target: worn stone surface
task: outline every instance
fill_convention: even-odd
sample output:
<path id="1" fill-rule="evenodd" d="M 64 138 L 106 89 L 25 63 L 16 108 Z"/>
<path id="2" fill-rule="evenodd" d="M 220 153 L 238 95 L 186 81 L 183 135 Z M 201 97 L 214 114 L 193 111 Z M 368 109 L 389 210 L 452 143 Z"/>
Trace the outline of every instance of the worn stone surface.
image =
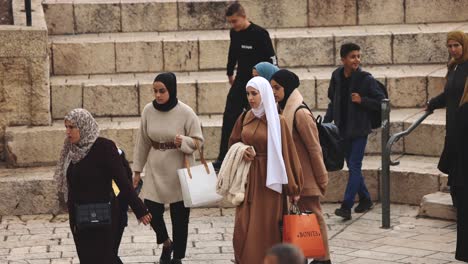
<path id="1" fill-rule="evenodd" d="M 83 107 L 83 90 L 82 85 L 51 85 L 52 115 L 53 119 L 62 119 L 70 111 L 75 108 L 79 108 Z"/>
<path id="2" fill-rule="evenodd" d="M 43 3 L 43 8 L 47 25 L 48 32 L 52 35 L 67 34 L 74 34 L 74 22 L 73 7 L 72 0 L 68 2 L 64 2 L 58 3 L 52 1 Z"/>
<path id="3" fill-rule="evenodd" d="M 221 129 L 219 129 L 222 125 L 222 117 L 217 115 L 217 118 L 203 118 L 201 119 L 203 134 L 206 140 L 204 143 L 205 157 L 206 159 L 213 160 L 217 159 L 219 151 L 219 147 L 221 136 Z"/>
<path id="4" fill-rule="evenodd" d="M 442 219 L 452 220 L 456 220 L 456 209 L 453 207 L 451 194 L 442 192 L 437 192 L 431 194 L 425 195 L 422 200 L 419 215 L 427 217 Z"/>
<path id="5" fill-rule="evenodd" d="M 466 15 L 466 11 L 468 8 L 468 2 L 461 0 L 406 0 L 406 23 L 420 23 L 443 22 L 447 22 L 466 21 L 467 17 Z"/>
<path id="6" fill-rule="evenodd" d="M 0 46 L 0 57 L 10 57 L 14 58 L 23 57 L 47 57 L 47 30 L 39 28 L 32 28 L 28 30 L 23 29 L 18 27 L 8 28 L 10 27 L 2 27 L 0 30 L 0 43 L 3 43 Z"/>
<path id="7" fill-rule="evenodd" d="M 446 81 L 445 76 L 447 72 L 447 71 L 446 67 L 428 76 L 428 83 L 427 87 L 428 93 L 428 99 L 430 99 L 442 93 L 445 87 Z"/>
<path id="8" fill-rule="evenodd" d="M 431 193 L 439 191 L 439 175 L 427 174 L 417 172 L 409 171 L 401 171 L 399 172 L 393 172 L 390 179 L 391 191 L 390 193 L 391 201 L 397 203 L 404 203 L 416 205 L 419 205 L 423 196 Z"/>
<path id="9" fill-rule="evenodd" d="M 115 86 L 111 85 L 99 85 L 90 87 L 86 86 L 83 89 L 83 107 L 88 110 L 94 115 L 104 117 L 111 116 L 115 116 L 138 115 L 138 93 L 136 85 L 127 85 L 129 86 L 119 85 Z"/>
<path id="10" fill-rule="evenodd" d="M 119 3 L 102 3 L 97 2 L 93 3 L 82 3 L 74 5 L 74 13 L 75 21 L 76 33 L 90 33 L 113 32 L 119 32 L 122 30 L 121 23 L 121 12 Z"/>
<path id="11" fill-rule="evenodd" d="M 297 36 L 295 37 L 280 38 L 276 40 L 276 49 L 279 65 L 286 65 L 290 67 L 297 67 L 313 65 L 319 66 L 320 65 L 334 65 L 334 58 L 333 53 L 334 53 L 332 36 L 322 37 L 315 37 Z M 317 49 L 316 47 L 321 47 L 321 49 Z"/>
<path id="12" fill-rule="evenodd" d="M 49 125 L 51 121 L 50 104 L 51 104 L 50 93 L 49 72 L 49 68 L 48 57 L 41 57 L 37 58 L 31 58 L 30 63 L 30 68 L 29 73 L 32 81 L 31 85 L 29 98 L 24 98 L 30 101 L 31 113 L 31 125 Z"/>
<path id="13" fill-rule="evenodd" d="M 348 180 L 348 171 L 346 168 L 345 170 L 336 172 L 329 173 L 329 183 L 327 188 L 327 192 L 323 200 L 325 202 L 339 202 L 343 201 L 343 198 Z M 371 195 L 372 199 L 376 200 L 379 198 L 379 194 L 378 175 L 377 171 L 363 170 L 363 174 L 365 179 L 366 184 Z"/>
<path id="14" fill-rule="evenodd" d="M 339 34 L 335 38 L 335 61 L 336 65 L 341 65 L 340 48 L 342 44 L 352 42 L 358 44 L 361 48 L 362 53 L 361 58 L 362 63 L 369 65 L 392 64 L 392 39 L 391 35 L 385 34 L 367 34 L 365 35 L 351 35 L 342 36 Z"/>
<path id="15" fill-rule="evenodd" d="M 54 74 L 58 75 L 81 74 L 88 74 L 111 73 L 115 73 L 115 52 L 114 43 L 109 42 L 107 43 L 54 43 L 52 46 L 53 50 Z"/>
<path id="16" fill-rule="evenodd" d="M 148 32 L 178 30 L 177 2 L 173 1 L 144 1 L 122 0 L 122 5 L 121 9 L 122 15 L 122 32 L 135 32 L 146 31 Z"/>
<path id="17" fill-rule="evenodd" d="M 116 72 L 155 72 L 163 70 L 163 65 L 162 42 L 119 42 L 115 44 L 116 54 Z"/>
<path id="18" fill-rule="evenodd" d="M 446 33 L 421 34 L 395 34 L 393 42 L 393 53 L 394 63 L 398 64 L 409 63 L 411 64 L 416 63 L 443 63 L 447 61 L 446 38 Z M 416 43 L 417 43 L 418 49 L 414 49 Z"/>
<path id="19" fill-rule="evenodd" d="M 402 76 L 394 78 L 387 78 L 387 87 L 392 106 L 397 108 L 406 107 L 420 107 L 424 106 L 427 101 L 426 89 L 427 81 L 425 77 L 422 78 L 418 76 L 417 77 L 405 76 Z"/>
<path id="20" fill-rule="evenodd" d="M 357 12 L 356 1 L 352 0 L 332 0 L 328 1 L 316 0 L 309 0 L 309 26 L 315 26 L 313 27 L 322 26 L 349 25 L 356 25 L 356 14 Z"/>
<path id="21" fill-rule="evenodd" d="M 227 82 L 204 82 L 198 84 L 198 110 L 200 114 L 204 114 L 223 113 L 225 105 L 227 96 L 230 86 Z"/>
<path id="22" fill-rule="evenodd" d="M 405 16 L 404 18 L 405 11 L 404 0 L 395 0 L 391 1 L 379 0 L 358 0 L 358 23 L 362 25 L 377 24 L 395 24 L 404 23 Z"/>
<path id="23" fill-rule="evenodd" d="M 409 135 L 405 139 L 405 152 L 409 154 L 420 155 L 435 156 L 439 156 L 442 152 L 444 143 L 445 133 L 445 120 L 440 122 L 431 124 L 424 122 Z M 405 121 L 405 129 L 408 128 L 411 123 Z M 428 144 L 429 139 L 431 143 Z"/>
<path id="24" fill-rule="evenodd" d="M 226 68 L 227 63 L 227 59 L 229 47 L 229 42 L 230 42 L 228 38 L 223 37 L 222 40 L 200 39 L 199 42 L 199 49 L 200 68 L 201 70 L 216 69 Z"/>
<path id="25" fill-rule="evenodd" d="M 198 44 L 196 40 L 190 40 L 182 42 L 176 41 L 165 40 L 163 45 L 164 55 L 164 70 L 169 71 L 195 71 L 199 69 Z"/>
<path id="26" fill-rule="evenodd" d="M 269 28 L 303 27 L 307 26 L 307 0 L 296 0 L 284 1 L 280 0 L 260 1 L 241 0 L 240 3 L 246 8 L 247 16 L 251 18 L 253 22 L 264 27 Z"/>
<path id="27" fill-rule="evenodd" d="M 179 1 L 178 6 L 179 29 L 184 30 L 204 30 L 221 29 L 228 28 L 228 25 L 226 21 L 225 12 L 226 9 L 230 3 L 229 1 L 214 1 L 208 2 L 186 1 Z"/>
<path id="28" fill-rule="evenodd" d="M 301 78 L 301 83 L 299 88 L 298 88 L 304 99 L 304 101 L 309 107 L 310 108 L 315 109 L 316 107 L 316 97 L 315 80 L 314 78 L 310 79 Z"/>

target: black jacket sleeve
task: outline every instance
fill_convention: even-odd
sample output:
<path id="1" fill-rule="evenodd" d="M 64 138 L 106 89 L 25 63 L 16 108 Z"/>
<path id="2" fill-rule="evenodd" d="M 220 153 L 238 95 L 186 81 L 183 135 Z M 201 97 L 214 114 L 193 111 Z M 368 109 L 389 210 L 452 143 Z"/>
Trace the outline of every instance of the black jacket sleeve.
<path id="1" fill-rule="evenodd" d="M 366 87 L 367 93 L 368 96 L 362 96 L 361 106 L 369 110 L 374 111 L 379 111 L 381 108 L 381 103 L 384 98 L 385 100 L 385 96 L 381 90 L 379 89 L 377 81 L 371 76 L 370 75 L 365 78 L 365 79 L 363 83 L 364 87 Z"/>
<path id="2" fill-rule="evenodd" d="M 227 70 L 227 74 L 228 76 L 232 76 L 234 73 L 234 69 L 237 63 L 238 57 L 238 51 L 236 48 L 236 43 L 235 45 L 236 40 L 232 30 L 230 32 L 230 43 L 228 57 Z"/>
<path id="3" fill-rule="evenodd" d="M 268 31 L 264 30 L 260 36 L 261 40 L 260 38 L 261 47 L 264 47 L 262 51 L 262 61 L 266 61 L 271 63 L 275 65 L 277 65 L 277 61 L 275 53 L 273 46 L 272 41 L 268 32 Z"/>
<path id="4" fill-rule="evenodd" d="M 432 111 L 436 109 L 442 108 L 446 107 L 446 87 L 443 92 L 437 96 L 431 99 L 430 100 L 428 104 L 428 109 Z"/>
<path id="5" fill-rule="evenodd" d="M 112 175 L 112 179 L 116 182 L 117 185 L 120 190 L 120 194 L 129 201 L 129 204 L 138 219 L 149 213 L 146 207 L 138 196 L 134 190 L 132 185 L 130 181 L 128 180 L 127 175 L 116 146 L 112 141 L 109 140 L 104 142 L 104 150 L 103 157 L 104 165 L 107 170 Z"/>
<path id="6" fill-rule="evenodd" d="M 329 102 L 328 106 L 323 122 L 326 123 L 331 123 L 333 120 L 334 102 L 334 98 L 335 88 L 333 76 L 332 77 L 330 80 L 330 82 L 328 90 L 328 97 L 330 102 Z"/>

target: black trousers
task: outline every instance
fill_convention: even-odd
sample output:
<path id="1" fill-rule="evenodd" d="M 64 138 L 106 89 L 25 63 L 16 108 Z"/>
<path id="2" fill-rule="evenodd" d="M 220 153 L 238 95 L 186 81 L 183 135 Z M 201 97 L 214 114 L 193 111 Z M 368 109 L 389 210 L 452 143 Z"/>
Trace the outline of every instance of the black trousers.
<path id="1" fill-rule="evenodd" d="M 452 195 L 457 205 L 457 240 L 456 253 L 455 258 L 460 261 L 468 262 L 468 188 L 464 187 L 452 187 Z"/>
<path id="2" fill-rule="evenodd" d="M 250 80 L 251 76 L 236 76 L 235 80 L 232 86 L 229 91 L 226 102 L 225 109 L 223 115 L 223 119 L 221 140 L 218 158 L 219 161 L 222 161 L 227 153 L 229 148 L 228 147 L 230 135 L 237 120 L 244 110 L 250 108 L 248 102 L 246 94 L 246 83 Z"/>
<path id="3" fill-rule="evenodd" d="M 190 208 L 185 208 L 183 201 L 170 204 L 170 213 L 172 224 L 173 244 L 173 248 L 174 252 L 173 257 L 176 259 L 183 259 L 185 256 L 187 245 L 188 232 L 188 228 L 190 212 Z M 144 202 L 147 207 L 152 215 L 151 225 L 153 229 L 156 233 L 157 240 L 157 244 L 161 244 L 165 242 L 169 237 L 164 219 L 163 217 L 165 210 L 164 204 L 157 203 L 149 200 L 145 200 Z"/>

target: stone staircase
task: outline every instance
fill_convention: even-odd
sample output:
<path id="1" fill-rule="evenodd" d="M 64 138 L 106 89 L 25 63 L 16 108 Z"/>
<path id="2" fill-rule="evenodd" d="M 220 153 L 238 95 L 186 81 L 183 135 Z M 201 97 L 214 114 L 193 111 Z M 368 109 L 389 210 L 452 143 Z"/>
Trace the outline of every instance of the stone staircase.
<path id="1" fill-rule="evenodd" d="M 7 163 L 10 168 L 0 169 L 1 192 L 6 197 L 0 208 L 0 214 L 54 213 L 58 207 L 52 176 L 64 136 L 63 117 L 71 108 L 82 107 L 88 109 L 98 118 L 103 136 L 111 138 L 126 151 L 131 161 L 141 110 L 152 100 L 151 83 L 158 71 L 175 71 L 178 78 L 180 99 L 189 105 L 199 114 L 207 141 L 205 147 L 206 157 L 216 159 L 221 131 L 222 113 L 229 87 L 225 73 L 229 36 L 224 17 L 224 10 L 231 1 L 213 0 L 43 0 L 43 6 L 49 33 L 51 108 L 52 126 L 10 126 L 5 131 L 5 144 L 9 152 Z M 315 114 L 322 114 L 328 103 L 326 95 L 331 72 L 339 65 L 339 46 L 346 41 L 357 42 L 363 49 L 363 66 L 387 86 L 392 104 L 391 123 L 392 134 L 405 129 L 418 117 L 425 102 L 443 89 L 447 57 L 445 45 L 446 32 L 457 29 L 468 31 L 467 2 L 456 0 L 329 0 L 274 0 L 268 1 L 250 0 L 242 1 L 252 21 L 268 28 L 279 60 L 280 67 L 293 69 L 301 79 L 301 90 L 308 105 L 316 109 Z M 446 190 L 447 177 L 436 170 L 437 158 L 443 147 L 445 111 L 437 111 L 409 136 L 395 145 L 394 152 L 398 154 L 402 164 L 391 168 L 392 203 L 419 204 L 423 195 Z M 365 164 L 365 176 L 374 199 L 379 199 L 380 135 L 378 129 L 370 137 Z M 347 177 L 344 172 L 330 174 L 329 192 L 324 200 L 334 202 L 341 200 Z"/>

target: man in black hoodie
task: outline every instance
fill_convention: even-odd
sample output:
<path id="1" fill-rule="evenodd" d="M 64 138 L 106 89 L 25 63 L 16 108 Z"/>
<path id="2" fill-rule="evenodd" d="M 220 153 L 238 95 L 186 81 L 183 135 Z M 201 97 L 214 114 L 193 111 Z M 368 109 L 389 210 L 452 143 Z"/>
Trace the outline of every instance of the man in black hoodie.
<path id="1" fill-rule="evenodd" d="M 351 208 L 353 207 L 356 194 L 359 194 L 359 204 L 355 209 L 355 213 L 362 213 L 367 211 L 373 207 L 370 195 L 367 189 L 362 173 L 362 162 L 364 157 L 368 134 L 372 131 L 371 118 L 370 116 L 373 111 L 379 111 L 381 107 L 381 101 L 385 98 L 385 94 L 380 89 L 377 82 L 370 73 L 362 71 L 360 67 L 361 57 L 360 47 L 357 44 L 351 43 L 341 45 L 340 54 L 343 65 L 333 72 L 328 92 L 330 102 L 323 122 L 334 122 L 338 127 L 343 140 L 343 144 L 345 157 L 349 171 L 349 177 L 348 182 L 341 207 L 336 210 L 335 214 L 342 217 L 346 220 L 351 219 Z"/>
<path id="2" fill-rule="evenodd" d="M 227 75 L 231 88 L 228 94 L 225 108 L 223 118 L 222 134 L 219 155 L 217 160 L 214 164 L 215 169 L 219 169 L 224 158 L 228 150 L 228 141 L 235 123 L 237 119 L 245 109 L 249 108 L 246 95 L 245 87 L 247 83 L 252 77 L 252 69 L 257 63 L 266 61 L 276 65 L 276 58 L 271 39 L 267 30 L 249 21 L 247 18 L 245 10 L 239 3 L 235 2 L 228 7 L 226 11 L 226 17 L 231 26 L 230 35 L 231 40 L 229 50 L 227 68 Z M 237 72 L 234 78 L 234 69 L 237 64 Z"/>

